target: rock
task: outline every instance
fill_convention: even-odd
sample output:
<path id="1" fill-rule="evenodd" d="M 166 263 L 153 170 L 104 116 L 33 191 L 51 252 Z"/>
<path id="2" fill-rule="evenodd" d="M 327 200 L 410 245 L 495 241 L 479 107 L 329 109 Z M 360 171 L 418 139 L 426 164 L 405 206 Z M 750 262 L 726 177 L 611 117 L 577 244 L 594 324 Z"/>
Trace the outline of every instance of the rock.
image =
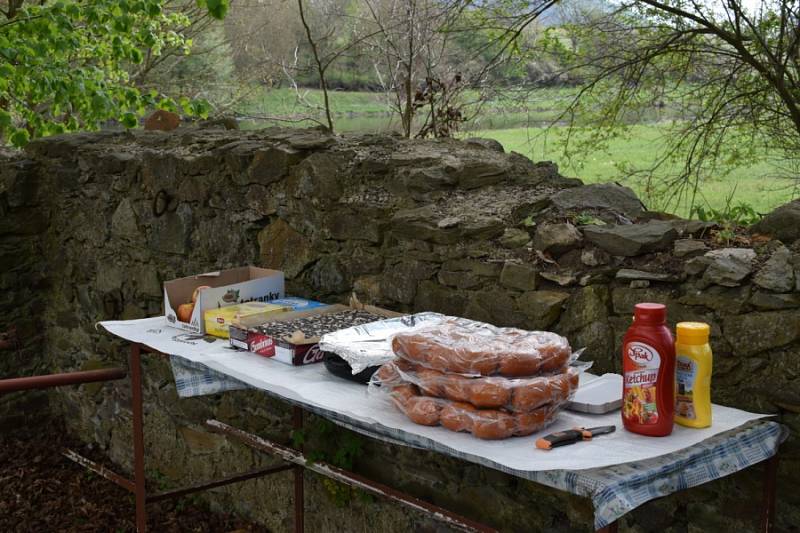
<path id="1" fill-rule="evenodd" d="M 290 226 L 281 218 L 266 226 L 258 235 L 259 255 L 262 267 L 284 271 L 287 278 L 291 279 L 297 277 L 316 257 L 309 240 Z"/>
<path id="2" fill-rule="evenodd" d="M 732 347 L 735 354 L 745 356 L 751 355 L 788 344 L 800 338 L 800 313 L 792 311 L 777 311 L 750 313 L 742 315 L 728 315 L 723 320 L 723 334 Z"/>
<path id="3" fill-rule="evenodd" d="M 692 239 L 677 239 L 674 244 L 673 252 L 676 257 L 692 257 L 704 254 L 708 249 L 708 248 L 704 241 Z"/>
<path id="4" fill-rule="evenodd" d="M 570 294 L 566 292 L 552 291 L 531 291 L 525 293 L 517 299 L 517 304 L 520 309 L 530 320 L 530 326 L 534 329 L 544 329 L 548 328 L 557 321 L 561 313 L 562 307 L 564 302 L 569 299 Z"/>
<path id="5" fill-rule="evenodd" d="M 580 260 L 585 266 L 595 267 L 608 264 L 610 257 L 608 253 L 598 248 L 590 247 L 592 248 L 584 248 L 581 252 Z"/>
<path id="6" fill-rule="evenodd" d="M 465 311 L 465 317 L 493 324 L 502 327 L 515 326 L 521 326 L 524 322 L 524 316 L 517 311 L 515 301 L 509 294 L 495 291 L 490 292 L 475 292 L 471 293 Z"/>
<path id="7" fill-rule="evenodd" d="M 423 281 L 419 284 L 414 303 L 414 310 L 419 311 L 432 311 L 442 313 L 453 316 L 463 316 L 465 311 L 467 300 L 463 290 L 444 287 L 432 281 Z"/>
<path id="8" fill-rule="evenodd" d="M 471 289 L 481 285 L 482 281 L 477 275 L 469 272 L 460 272 L 440 270 L 438 274 L 437 278 L 441 284 L 462 289 Z"/>
<path id="9" fill-rule="evenodd" d="M 711 262 L 711 259 L 702 256 L 689 259 L 684 265 L 684 271 L 687 275 L 692 276 L 696 276 L 702 274 L 708 267 Z"/>
<path id="10" fill-rule="evenodd" d="M 784 246 L 781 246 L 774 251 L 770 257 L 753 278 L 753 282 L 758 286 L 764 289 L 780 293 L 793 291 L 795 285 L 795 278 L 793 266 L 791 262 L 792 256 L 791 252 Z"/>
<path id="11" fill-rule="evenodd" d="M 238 130 L 240 129 L 238 120 L 234 117 L 228 116 L 218 117 L 218 118 L 203 120 L 197 125 L 201 129 L 211 129 L 218 128 L 228 130 Z"/>
<path id="12" fill-rule="evenodd" d="M 477 146 L 493 151 L 503 153 L 505 152 L 503 145 L 495 139 L 482 138 L 472 137 L 464 140 L 465 143 L 475 146 Z"/>
<path id="13" fill-rule="evenodd" d="M 736 314 L 741 313 L 750 296 L 750 288 L 747 286 L 732 288 L 721 286 L 712 286 L 705 288 L 687 288 L 686 292 L 677 300 L 679 303 L 692 306 L 703 306 L 722 313 L 731 314 Z"/>
<path id="14" fill-rule="evenodd" d="M 459 220 L 458 225 L 450 225 L 455 221 L 438 215 L 432 205 L 398 211 L 393 216 L 391 220 L 393 231 L 397 234 L 405 237 L 442 244 L 454 244 L 465 239 L 481 240 L 494 238 L 502 234 L 505 229 L 505 225 L 501 219 L 493 216 L 477 215 L 471 220 Z M 444 222 L 447 227 L 441 228 L 439 222 Z"/>
<path id="15" fill-rule="evenodd" d="M 179 433 L 182 437 L 188 449 L 194 454 L 206 454 L 217 453 L 221 450 L 227 447 L 227 441 L 225 437 L 211 432 L 198 430 L 187 426 L 183 426 L 178 428 Z"/>
<path id="16" fill-rule="evenodd" d="M 560 255 L 573 248 L 577 247 L 582 240 L 581 234 L 574 225 L 568 223 L 543 224 L 537 228 L 533 240 L 534 247 L 538 250 L 556 255 Z"/>
<path id="17" fill-rule="evenodd" d="M 717 225 L 716 223 L 697 220 L 689 220 L 679 219 L 677 220 L 670 220 L 669 222 L 676 230 L 681 237 L 684 237 L 696 234 L 700 234 L 701 236 Z"/>
<path id="18" fill-rule="evenodd" d="M 604 184 L 593 184 L 564 190 L 555 194 L 552 198 L 553 205 L 563 211 L 602 210 L 609 210 L 623 215 L 629 218 L 635 217 L 645 211 L 644 206 L 635 194 L 630 188 L 609 183 Z"/>
<path id="19" fill-rule="evenodd" d="M 630 269 L 620 269 L 616 274 L 616 279 L 625 280 L 641 280 L 665 282 L 674 282 L 679 280 L 674 275 L 663 273 L 656 273 Z"/>
<path id="20" fill-rule="evenodd" d="M 568 332 L 576 331 L 594 322 L 602 321 L 608 317 L 609 289 L 606 287 L 598 285 L 591 285 L 582 288 L 575 291 L 570 299 L 565 312 L 563 314 L 559 325 L 561 330 Z"/>
<path id="21" fill-rule="evenodd" d="M 671 291 L 661 288 L 644 288 L 622 287 L 614 287 L 611 293 L 612 308 L 615 313 L 624 317 L 631 317 L 634 312 L 634 305 L 641 302 L 648 302 L 661 303 L 671 307 L 673 303 Z"/>
<path id="22" fill-rule="evenodd" d="M 443 229 L 455 227 L 459 225 L 462 221 L 462 219 L 458 217 L 447 217 L 442 219 L 437 222 L 437 228 Z"/>
<path id="23" fill-rule="evenodd" d="M 779 207 L 767 215 L 760 221 L 751 227 L 751 232 L 766 234 L 778 239 L 787 244 L 792 243 L 800 238 L 800 200 L 794 200 Z"/>
<path id="24" fill-rule="evenodd" d="M 381 284 L 381 291 L 384 297 L 396 302 L 406 304 L 410 304 L 414 301 L 419 283 L 420 281 L 430 279 L 433 275 L 435 271 L 435 267 L 432 263 L 428 263 L 420 261 L 404 260 L 391 267 L 384 275 Z"/>
<path id="25" fill-rule="evenodd" d="M 361 302 L 372 305 L 379 303 L 382 295 L 380 281 L 382 276 L 374 275 L 368 275 L 356 279 L 353 284 L 353 291 Z"/>
<path id="26" fill-rule="evenodd" d="M 192 213 L 192 208 L 187 204 L 181 204 L 178 208 L 176 212 L 168 212 L 161 216 L 155 219 L 150 237 L 150 246 L 155 249 L 166 253 L 181 254 L 185 254 L 188 248 L 190 235 L 191 235 L 193 218 Z"/>
<path id="27" fill-rule="evenodd" d="M 130 240 L 141 238 L 141 234 L 138 225 L 137 217 L 129 199 L 125 197 L 119 204 L 112 217 L 111 230 L 111 234 L 116 237 L 124 238 Z"/>
<path id="28" fill-rule="evenodd" d="M 672 242 L 677 238 L 677 231 L 666 221 L 653 221 L 643 224 L 595 226 L 584 226 L 583 231 L 584 235 L 588 241 L 603 249 L 613 255 L 620 256 L 634 256 L 656 251 L 667 249 Z"/>
<path id="29" fill-rule="evenodd" d="M 730 287 L 738 286 L 752 271 L 752 264 L 756 257 L 755 251 L 751 249 L 737 248 L 724 248 L 726 249 L 714 250 L 706 253 L 703 258 L 708 261 L 708 266 L 705 270 L 702 280 L 702 285 L 707 286 L 713 284 Z"/>
<path id="30" fill-rule="evenodd" d="M 771 310 L 786 309 L 800 307 L 800 293 L 778 294 L 770 292 L 757 291 L 752 294 L 749 304 L 759 309 Z"/>
<path id="31" fill-rule="evenodd" d="M 500 283 L 507 287 L 524 291 L 530 291 L 535 290 L 536 284 L 536 269 L 529 265 L 520 264 L 512 262 L 506 262 L 504 265 L 500 275 Z"/>
<path id="32" fill-rule="evenodd" d="M 180 123 L 180 117 L 175 113 L 160 109 L 158 109 L 145 119 L 144 126 L 144 130 L 149 130 L 172 131 L 179 127 Z"/>
<path id="33" fill-rule="evenodd" d="M 539 272 L 539 276 L 543 278 L 556 283 L 561 286 L 567 286 L 576 284 L 578 279 L 576 273 L 571 271 L 565 271 L 561 272 L 555 271 L 543 271 Z"/>
<path id="34" fill-rule="evenodd" d="M 488 262 L 477 259 L 454 259 L 445 262 L 442 266 L 443 270 L 458 272 L 469 272 L 478 276 L 484 277 L 495 278 L 499 276 L 504 264 L 497 262 Z"/>
<path id="35" fill-rule="evenodd" d="M 349 290 L 350 284 L 348 283 L 344 269 L 339 261 L 333 255 L 326 255 L 321 258 L 311 267 L 309 275 L 309 280 L 313 289 L 323 295 L 336 294 L 340 294 Z"/>
<path id="36" fill-rule="evenodd" d="M 646 280 L 632 280 L 629 285 L 629 287 L 633 289 L 637 289 L 648 288 L 650 285 L 650 281 Z"/>
<path id="37" fill-rule="evenodd" d="M 259 149 L 254 152 L 250 152 L 252 156 L 252 160 L 245 173 L 234 174 L 234 181 L 241 184 L 258 183 L 264 185 L 276 182 L 288 175 L 291 168 L 302 160 L 303 152 L 291 147 L 278 145 Z"/>
<path id="38" fill-rule="evenodd" d="M 800 254 L 793 254 L 791 261 L 793 266 L 795 279 L 796 280 L 795 291 L 800 292 Z"/>
<path id="39" fill-rule="evenodd" d="M 498 241 L 500 245 L 506 248 L 513 249 L 524 247 L 530 240 L 530 237 L 527 231 L 516 228 L 506 228 L 503 234 L 499 237 Z"/>

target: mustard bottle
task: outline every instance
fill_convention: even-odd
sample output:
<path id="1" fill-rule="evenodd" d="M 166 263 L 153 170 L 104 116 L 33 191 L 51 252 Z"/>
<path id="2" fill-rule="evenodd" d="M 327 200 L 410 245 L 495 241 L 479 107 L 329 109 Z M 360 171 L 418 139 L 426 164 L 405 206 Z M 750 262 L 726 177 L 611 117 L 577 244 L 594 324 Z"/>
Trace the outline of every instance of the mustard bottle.
<path id="1" fill-rule="evenodd" d="M 712 354 L 709 342 L 710 328 L 708 324 L 697 322 L 682 322 L 677 324 L 676 359 L 675 422 L 684 426 L 696 428 L 704 428 L 710 426 L 712 422 L 712 415 L 710 395 L 710 389 L 712 369 Z"/>

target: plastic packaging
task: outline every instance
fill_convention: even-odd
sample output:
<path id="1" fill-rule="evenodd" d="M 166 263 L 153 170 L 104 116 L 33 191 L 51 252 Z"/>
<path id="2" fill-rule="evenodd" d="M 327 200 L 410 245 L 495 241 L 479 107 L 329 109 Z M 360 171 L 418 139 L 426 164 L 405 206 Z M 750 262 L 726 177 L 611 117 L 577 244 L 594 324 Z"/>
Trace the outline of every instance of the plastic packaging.
<path id="1" fill-rule="evenodd" d="M 622 354 L 623 358 L 623 400 L 622 417 L 625 428 L 630 431 L 649 436 L 666 436 L 672 432 L 675 406 L 674 396 L 675 366 L 675 345 L 670 331 L 666 324 L 666 308 L 663 304 L 649 303 L 640 303 L 635 306 L 634 322 L 627 332 L 623 340 Z"/>
<path id="2" fill-rule="evenodd" d="M 550 332 L 528 331 L 512 328 L 500 328 L 484 323 L 458 318 L 451 318 L 444 322 L 393 336 L 392 345 L 395 354 L 417 365 L 441 372 L 469 375 L 521 377 L 564 371 L 570 362 L 572 351 L 566 338 Z"/>
<path id="3" fill-rule="evenodd" d="M 539 431 L 555 420 L 560 410 L 560 406 L 552 404 L 545 405 L 527 413 L 510 413 L 502 410 L 488 409 L 478 409 L 468 403 L 451 401 L 446 399 L 423 396 L 415 384 L 407 383 L 391 387 L 391 396 L 394 403 L 412 421 L 420 425 L 433 426 L 440 425 L 452 431 L 461 432 L 468 432 L 481 439 L 494 440 L 509 438 L 513 436 L 525 436 Z"/>
<path id="4" fill-rule="evenodd" d="M 578 387 L 580 374 L 590 365 L 572 367 L 561 373 L 528 378 L 482 377 L 468 377 L 458 374 L 448 374 L 400 361 L 387 363 L 380 368 L 373 378 L 373 384 L 391 387 L 407 383 L 415 384 L 424 395 L 469 404 L 474 408 L 485 409 L 504 409 L 514 413 L 527 413 L 547 404 L 560 405 L 573 397 Z"/>
<path id="5" fill-rule="evenodd" d="M 697 322 L 680 322 L 676 328 L 677 336 L 675 348 L 676 352 L 676 393 L 675 422 L 684 426 L 696 428 L 702 428 L 710 426 L 712 422 L 712 413 L 710 395 L 710 391 L 712 368 L 712 352 L 708 341 L 710 332 L 710 328 L 708 324 Z"/>

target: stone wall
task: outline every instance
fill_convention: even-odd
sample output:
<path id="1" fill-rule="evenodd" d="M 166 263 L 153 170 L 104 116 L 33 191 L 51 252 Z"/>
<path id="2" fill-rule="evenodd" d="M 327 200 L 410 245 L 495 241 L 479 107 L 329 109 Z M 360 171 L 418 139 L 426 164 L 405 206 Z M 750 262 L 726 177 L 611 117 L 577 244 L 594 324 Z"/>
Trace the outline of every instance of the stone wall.
<path id="1" fill-rule="evenodd" d="M 289 293 L 329 301 L 345 301 L 353 290 L 364 301 L 401 311 L 434 310 L 505 325 L 551 329 L 567 335 L 574 347 L 583 347 L 596 372 L 620 371 L 619 345 L 636 301 L 659 301 L 669 304 L 670 321 L 701 320 L 711 323 L 715 361 L 713 399 L 720 403 L 774 414 L 793 431 L 781 464 L 779 522 L 787 529 L 800 522 L 797 433 L 800 428 L 800 259 L 795 203 L 771 215 L 751 234 L 726 235 L 711 225 L 648 212 L 630 190 L 613 184 L 584 186 L 578 180 L 563 178 L 551 163 L 534 163 L 487 140 L 408 141 L 388 136 L 333 137 L 319 131 L 274 129 L 252 132 L 181 128 L 175 132 L 114 132 L 53 137 L 32 143 L 23 154 L 0 157 L 0 331 L 13 322 L 24 334 L 24 347 L 12 355 L 0 351 L 0 373 L 106 367 L 125 361 L 124 345 L 94 328 L 98 320 L 139 318 L 160 313 L 163 280 L 248 263 L 285 270 Z M 378 443 L 311 419 L 308 446 L 329 454 L 335 448 L 349 450 L 354 469 L 505 530 L 588 531 L 592 517 L 588 502 L 484 468 L 419 451 Z M 205 418 L 216 417 L 272 438 L 287 438 L 289 407 L 252 390 L 178 401 L 167 363 L 146 358 L 146 437 L 149 472 L 167 486 L 245 469 L 273 460 L 202 430 Z M 631 531 L 699 531 L 755 528 L 760 488 L 760 470 L 756 469 L 652 503 L 634 512 L 622 528 Z M 50 409 L 66 416 L 70 431 L 97 445 L 124 467 L 130 467 L 130 404 L 127 382 L 60 389 L 50 395 Z M 434 531 L 435 524 L 384 501 L 368 501 L 308 473 L 307 517 L 309 530 Z M 281 532 L 291 526 L 290 473 L 209 492 L 207 498 L 216 506 L 235 509 Z M 23 410 L 16 397 L 0 401 L 1 426 L 9 427 L 11 414 L 36 412 L 42 402 Z"/>

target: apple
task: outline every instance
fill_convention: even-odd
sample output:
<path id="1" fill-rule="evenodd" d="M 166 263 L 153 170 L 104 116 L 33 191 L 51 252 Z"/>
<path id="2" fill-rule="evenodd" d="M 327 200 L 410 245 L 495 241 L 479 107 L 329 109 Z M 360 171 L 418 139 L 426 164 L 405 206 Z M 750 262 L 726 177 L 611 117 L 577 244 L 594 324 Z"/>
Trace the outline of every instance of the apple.
<path id="1" fill-rule="evenodd" d="M 180 305 L 179 305 L 176 313 L 178 320 L 182 322 L 189 323 L 194 309 L 194 303 L 185 303 Z"/>
<path id="2" fill-rule="evenodd" d="M 200 291 L 205 289 L 212 288 L 209 286 L 198 286 L 194 291 L 192 297 L 192 304 L 196 303 Z"/>

